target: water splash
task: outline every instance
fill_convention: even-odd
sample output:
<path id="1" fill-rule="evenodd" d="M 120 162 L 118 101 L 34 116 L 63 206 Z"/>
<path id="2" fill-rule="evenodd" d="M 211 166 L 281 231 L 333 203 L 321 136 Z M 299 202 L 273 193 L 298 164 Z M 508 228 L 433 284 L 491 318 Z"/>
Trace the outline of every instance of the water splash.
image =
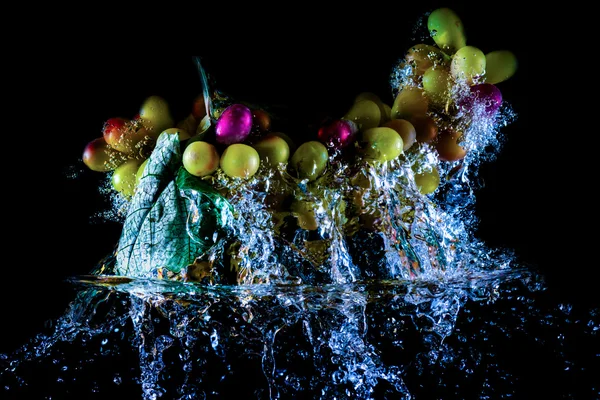
<path id="1" fill-rule="evenodd" d="M 576 361 L 565 343 L 578 340 L 593 348 L 600 330 L 600 311 L 593 309 L 587 314 L 570 304 L 538 303 L 545 289 L 538 275 L 520 266 L 510 249 L 491 249 L 473 235 L 477 221 L 473 207 L 479 186 L 477 172 L 480 163 L 493 161 L 504 143 L 499 129 L 515 120 L 517 114 L 505 102 L 498 113 L 490 115 L 476 100 L 469 109 L 458 108 L 451 123 L 464 133 L 467 156 L 457 163 L 440 163 L 432 147 L 424 142 L 391 163 L 380 164 L 349 159 L 337 152 L 331 155 L 326 173 L 315 182 L 300 181 L 289 174 L 284 167 L 262 170 L 250 180 L 242 182 L 219 173 L 206 179 L 233 206 L 222 214 L 229 235 L 201 240 L 215 243 L 195 266 L 201 269 L 200 279 L 191 279 L 191 269 L 159 275 L 162 279 L 114 276 L 116 259 L 109 257 L 89 276 L 72 279 L 78 291 L 67 312 L 46 331 L 10 355 L 0 355 L 2 389 L 8 397 L 26 397 L 41 389 L 43 398 L 60 397 L 65 393 L 82 399 L 100 393 L 107 398 L 128 390 L 145 399 L 173 398 L 182 399 L 235 397 L 281 399 L 305 397 L 315 399 L 356 399 L 466 398 L 470 386 L 478 388 L 480 398 L 513 397 L 519 390 L 519 369 L 503 359 L 503 348 L 488 344 L 492 338 L 500 343 L 536 344 L 546 351 L 553 363 L 547 372 L 591 383 L 579 390 L 584 395 L 599 395 L 599 388 Z M 423 196 L 415 185 L 414 173 L 436 167 L 443 178 L 438 192 Z M 410 65 L 400 60 L 390 79 L 392 88 L 420 85 Z M 211 102 L 207 76 L 199 64 L 208 115 L 227 102 L 220 94 Z M 123 220 L 127 203 L 112 192 L 106 181 L 101 191 L 111 198 L 114 219 Z M 456 105 L 469 96 L 468 86 L 458 84 L 451 95 Z M 592 351 L 590 364 L 599 365 L 600 349 Z M 293 203 L 292 212 L 282 211 L 281 203 Z"/>

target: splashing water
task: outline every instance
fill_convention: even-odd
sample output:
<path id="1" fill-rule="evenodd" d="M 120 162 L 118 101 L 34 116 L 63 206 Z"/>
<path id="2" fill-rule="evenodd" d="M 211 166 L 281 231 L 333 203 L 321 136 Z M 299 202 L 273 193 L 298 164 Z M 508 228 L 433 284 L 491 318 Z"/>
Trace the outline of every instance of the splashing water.
<path id="1" fill-rule="evenodd" d="M 503 142 L 498 130 L 517 117 L 507 103 L 491 117 L 483 104 L 477 104 L 455 116 L 466 137 L 467 156 L 461 162 L 441 164 L 426 143 L 400 161 L 378 164 L 350 161 L 339 154 L 331 155 L 329 169 L 315 182 L 300 181 L 281 168 L 260 170 L 251 180 L 240 183 L 219 172 L 206 179 L 215 192 L 223 194 L 228 203 L 217 213 L 226 234 L 191 235 L 191 247 L 213 243 L 197 263 L 204 263 L 200 279 L 190 279 L 190 269 L 170 270 L 147 261 L 133 268 L 113 254 L 89 275 L 72 279 L 77 295 L 64 315 L 12 355 L 0 355 L 1 386 L 8 397 L 23 398 L 43 390 L 43 398 L 118 396 L 126 390 L 145 398 L 210 399 L 232 396 L 262 399 L 369 399 L 466 398 L 474 386 L 480 398 L 507 398 L 519 392 L 519 371 L 489 340 L 505 344 L 535 345 L 548 351 L 561 376 L 588 379 L 585 370 L 575 371 L 573 357 L 564 342 L 576 340 L 593 347 L 600 331 L 600 310 L 574 310 L 571 305 L 537 302 L 546 288 L 538 275 L 520 265 L 509 250 L 489 248 L 474 237 L 474 206 L 479 163 L 493 161 Z M 424 169 L 436 167 L 444 178 L 434 196 L 421 195 L 415 183 L 413 167 L 418 164 Z M 413 71 L 401 62 L 392 75 L 392 87 L 408 84 Z M 178 229 L 192 230 L 204 210 L 196 207 Z M 300 205 L 289 214 L 277 212 L 277 205 L 292 199 Z M 177 158 L 173 136 L 157 144 Z M 181 201 L 199 205 L 198 192 L 188 191 Z M 598 383 L 581 389 L 583 395 L 600 395 Z M 122 201 L 114 204 L 119 214 L 130 212 Z M 464 87 L 457 86 L 454 97 L 464 96 Z M 303 224 L 314 224 L 316 229 L 303 229 Z M 205 102 L 210 115 L 214 103 Z M 600 349 L 592 362 L 599 363 Z"/>

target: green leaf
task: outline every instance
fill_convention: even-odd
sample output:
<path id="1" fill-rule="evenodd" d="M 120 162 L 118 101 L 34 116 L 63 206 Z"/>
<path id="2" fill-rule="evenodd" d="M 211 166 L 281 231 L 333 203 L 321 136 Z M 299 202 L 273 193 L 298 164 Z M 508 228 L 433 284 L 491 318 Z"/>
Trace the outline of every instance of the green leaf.
<path id="1" fill-rule="evenodd" d="M 145 170 L 130 204 L 116 252 L 116 274 L 137 277 L 155 277 L 159 268 L 164 267 L 174 272 L 178 272 L 204 253 L 222 237 L 232 209 L 230 204 L 212 188 L 188 173 L 182 166 L 182 156 L 178 136 L 164 133 L 160 136 L 147 164 Z"/>

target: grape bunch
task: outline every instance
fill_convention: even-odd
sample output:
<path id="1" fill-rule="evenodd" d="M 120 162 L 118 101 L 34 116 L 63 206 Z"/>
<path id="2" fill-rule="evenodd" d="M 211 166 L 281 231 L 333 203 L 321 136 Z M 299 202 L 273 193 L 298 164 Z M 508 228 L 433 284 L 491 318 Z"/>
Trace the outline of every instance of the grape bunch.
<path id="1" fill-rule="evenodd" d="M 485 112 L 492 116 L 497 112 L 502 102 L 502 96 L 496 85 L 512 76 L 516 72 L 517 63 L 514 54 L 506 50 L 493 51 L 486 54 L 476 47 L 467 44 L 462 22 L 454 12 L 447 8 L 438 8 L 428 15 L 427 26 L 432 43 L 419 43 L 408 49 L 400 66 L 405 73 L 394 89 L 393 104 L 386 104 L 375 92 L 358 93 L 345 115 L 321 121 L 312 137 L 298 145 L 274 123 L 273 115 L 264 109 L 241 102 L 225 101 L 226 105 L 208 111 L 203 96 L 197 96 L 188 117 L 176 124 L 171 116 L 167 102 L 159 96 L 151 96 L 144 101 L 137 115 L 133 119 L 112 118 L 105 122 L 102 137 L 93 140 L 84 148 L 83 161 L 93 171 L 112 172 L 111 182 L 114 189 L 127 199 L 131 198 L 158 137 L 162 134 L 178 134 L 182 145 L 182 164 L 188 173 L 200 178 L 210 177 L 219 170 L 231 179 L 244 180 L 253 177 L 261 168 L 278 168 L 283 164 L 288 172 L 297 179 L 312 182 L 322 176 L 333 158 L 345 154 L 375 163 L 384 163 L 397 159 L 402 155 L 422 154 L 424 147 L 441 162 L 453 163 L 462 160 L 468 151 L 460 146 L 469 123 L 463 116 L 477 104 L 484 104 Z M 416 185 L 423 195 L 435 192 L 441 180 L 435 165 L 420 163 L 416 155 L 411 160 Z"/>
<path id="2" fill-rule="evenodd" d="M 142 104 L 138 114 L 131 119 L 116 117 L 108 119 L 104 124 L 102 131 L 102 136 L 94 139 L 85 146 L 82 158 L 85 165 L 93 171 L 112 173 L 111 182 L 113 189 L 127 199 L 132 197 L 146 162 L 152 152 L 158 137 L 164 132 L 168 134 L 178 134 L 180 139 L 184 140 L 191 137 L 190 132 L 194 132 L 202 116 L 203 109 L 199 98 L 194 104 L 193 110 L 187 118 L 175 124 L 170 112 L 168 104 L 165 99 L 159 96 L 149 96 Z"/>

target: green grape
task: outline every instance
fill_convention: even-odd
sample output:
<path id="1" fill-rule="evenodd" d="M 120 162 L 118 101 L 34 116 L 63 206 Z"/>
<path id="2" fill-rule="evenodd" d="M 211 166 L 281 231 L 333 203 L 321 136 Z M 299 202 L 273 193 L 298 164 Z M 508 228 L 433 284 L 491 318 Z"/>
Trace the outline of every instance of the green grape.
<path id="1" fill-rule="evenodd" d="M 504 81 L 513 76 L 517 68 L 517 60 L 514 54 L 507 50 L 498 50 L 486 54 L 486 66 L 485 81 L 486 83 L 495 84 Z"/>
<path id="2" fill-rule="evenodd" d="M 422 194 L 429 194 L 434 192 L 438 187 L 440 183 L 440 178 L 439 173 L 436 167 L 432 166 L 430 170 L 427 170 L 419 173 L 415 173 L 414 178 L 417 186 Z"/>
<path id="3" fill-rule="evenodd" d="M 286 134 L 282 132 L 276 131 L 274 132 L 269 132 L 269 134 L 273 135 L 278 136 L 285 140 L 289 147 L 290 154 L 291 154 L 296 150 L 296 146 L 293 140 Z"/>
<path id="4" fill-rule="evenodd" d="M 401 136 L 393 129 L 389 127 L 376 127 L 365 131 L 362 136 L 362 140 L 365 144 L 364 149 L 364 154 L 366 158 L 383 162 L 391 160 L 396 158 L 403 153 L 403 141 Z"/>
<path id="5" fill-rule="evenodd" d="M 327 166 L 329 157 L 327 149 L 324 144 L 318 141 L 308 141 L 299 146 L 294 153 L 290 161 L 290 166 L 295 172 L 297 177 L 302 180 L 307 179 L 311 181 L 315 180 L 323 173 Z"/>
<path id="6" fill-rule="evenodd" d="M 452 54 L 466 45 L 466 38 L 462 22 L 453 10 L 446 8 L 440 8 L 432 11 L 428 18 L 427 25 L 430 35 L 438 46 L 445 52 L 449 54 Z"/>
<path id="7" fill-rule="evenodd" d="M 258 152 L 262 163 L 270 167 L 273 167 L 280 163 L 284 163 L 288 161 L 290 153 L 289 145 L 287 143 L 282 137 L 276 135 L 268 134 L 251 146 Z"/>
<path id="8" fill-rule="evenodd" d="M 290 207 L 292 216 L 293 216 L 297 219 L 297 223 L 300 228 L 306 230 L 316 230 L 318 227 L 318 223 L 315 216 L 314 209 L 314 204 L 304 201 L 294 200 Z"/>
<path id="9" fill-rule="evenodd" d="M 354 102 L 355 104 L 360 101 L 365 100 L 370 100 L 376 103 L 380 110 L 380 125 L 390 120 L 390 113 L 391 109 L 390 106 L 386 105 L 377 94 L 370 92 L 363 92 L 355 97 Z"/>
<path id="10" fill-rule="evenodd" d="M 381 123 L 385 123 L 391 120 L 391 108 L 388 104 L 382 103 L 383 105 L 383 114 L 381 119 Z"/>
<path id="11" fill-rule="evenodd" d="M 391 108 L 391 119 L 409 119 L 414 117 L 425 116 L 429 108 L 428 100 L 422 89 L 413 86 L 409 86 L 402 89 L 397 95 Z"/>
<path id="12" fill-rule="evenodd" d="M 146 158 L 139 167 L 136 174 L 136 185 L 138 185 L 141 179 L 144 175 L 144 171 L 147 164 L 148 164 L 149 158 Z"/>
<path id="13" fill-rule="evenodd" d="M 139 111 L 139 115 L 143 125 L 145 126 L 149 134 L 152 138 L 157 139 L 160 133 L 167 129 L 175 126 L 175 122 L 171 116 L 168 104 L 165 99 L 159 96 L 151 96 L 146 98 Z"/>
<path id="14" fill-rule="evenodd" d="M 483 52 L 477 48 L 472 46 L 465 46 L 458 50 L 453 56 L 451 64 L 451 71 L 452 75 L 455 79 L 464 80 L 470 85 L 476 84 L 481 82 L 486 71 L 486 58 Z"/>
<path id="15" fill-rule="evenodd" d="M 407 150 L 415 143 L 416 139 L 416 130 L 412 123 L 406 120 L 402 119 L 397 119 L 389 121 L 382 126 L 387 127 L 394 129 L 401 137 L 403 142 L 403 151 Z"/>
<path id="16" fill-rule="evenodd" d="M 194 141 L 186 146 L 182 156 L 182 163 L 187 172 L 195 176 L 201 177 L 209 175 L 216 171 L 219 166 L 220 158 L 215 146 L 205 141 Z"/>
<path id="17" fill-rule="evenodd" d="M 449 99 L 449 96 L 452 83 L 452 79 L 449 73 L 445 68 L 437 67 L 430 67 L 423 75 L 422 82 L 424 91 L 433 104 L 439 105 L 443 105 L 447 103 Z"/>
<path id="18" fill-rule="evenodd" d="M 236 143 L 228 146 L 223 153 L 220 160 L 220 166 L 224 173 L 230 177 L 235 178 L 250 178 L 257 172 L 260 165 L 260 157 L 257 151 L 252 147 L 248 145 L 240 143 Z"/>
<path id="19" fill-rule="evenodd" d="M 136 179 L 138 170 L 142 162 L 141 160 L 131 159 L 126 161 L 114 170 L 111 181 L 113 188 L 125 197 L 130 198 L 134 194 L 136 186 Z"/>
<path id="20" fill-rule="evenodd" d="M 410 63 L 413 66 L 415 74 L 420 76 L 424 74 L 427 69 L 434 66 L 445 64 L 447 56 L 437 47 L 425 44 L 417 44 L 409 49 L 405 57 L 406 61 Z"/>
<path id="21" fill-rule="evenodd" d="M 379 126 L 382 114 L 382 110 L 377 102 L 368 99 L 364 99 L 356 102 L 352 105 L 350 109 L 343 118 L 344 119 L 352 121 L 357 124 L 360 131 L 364 131 L 373 127 Z"/>

